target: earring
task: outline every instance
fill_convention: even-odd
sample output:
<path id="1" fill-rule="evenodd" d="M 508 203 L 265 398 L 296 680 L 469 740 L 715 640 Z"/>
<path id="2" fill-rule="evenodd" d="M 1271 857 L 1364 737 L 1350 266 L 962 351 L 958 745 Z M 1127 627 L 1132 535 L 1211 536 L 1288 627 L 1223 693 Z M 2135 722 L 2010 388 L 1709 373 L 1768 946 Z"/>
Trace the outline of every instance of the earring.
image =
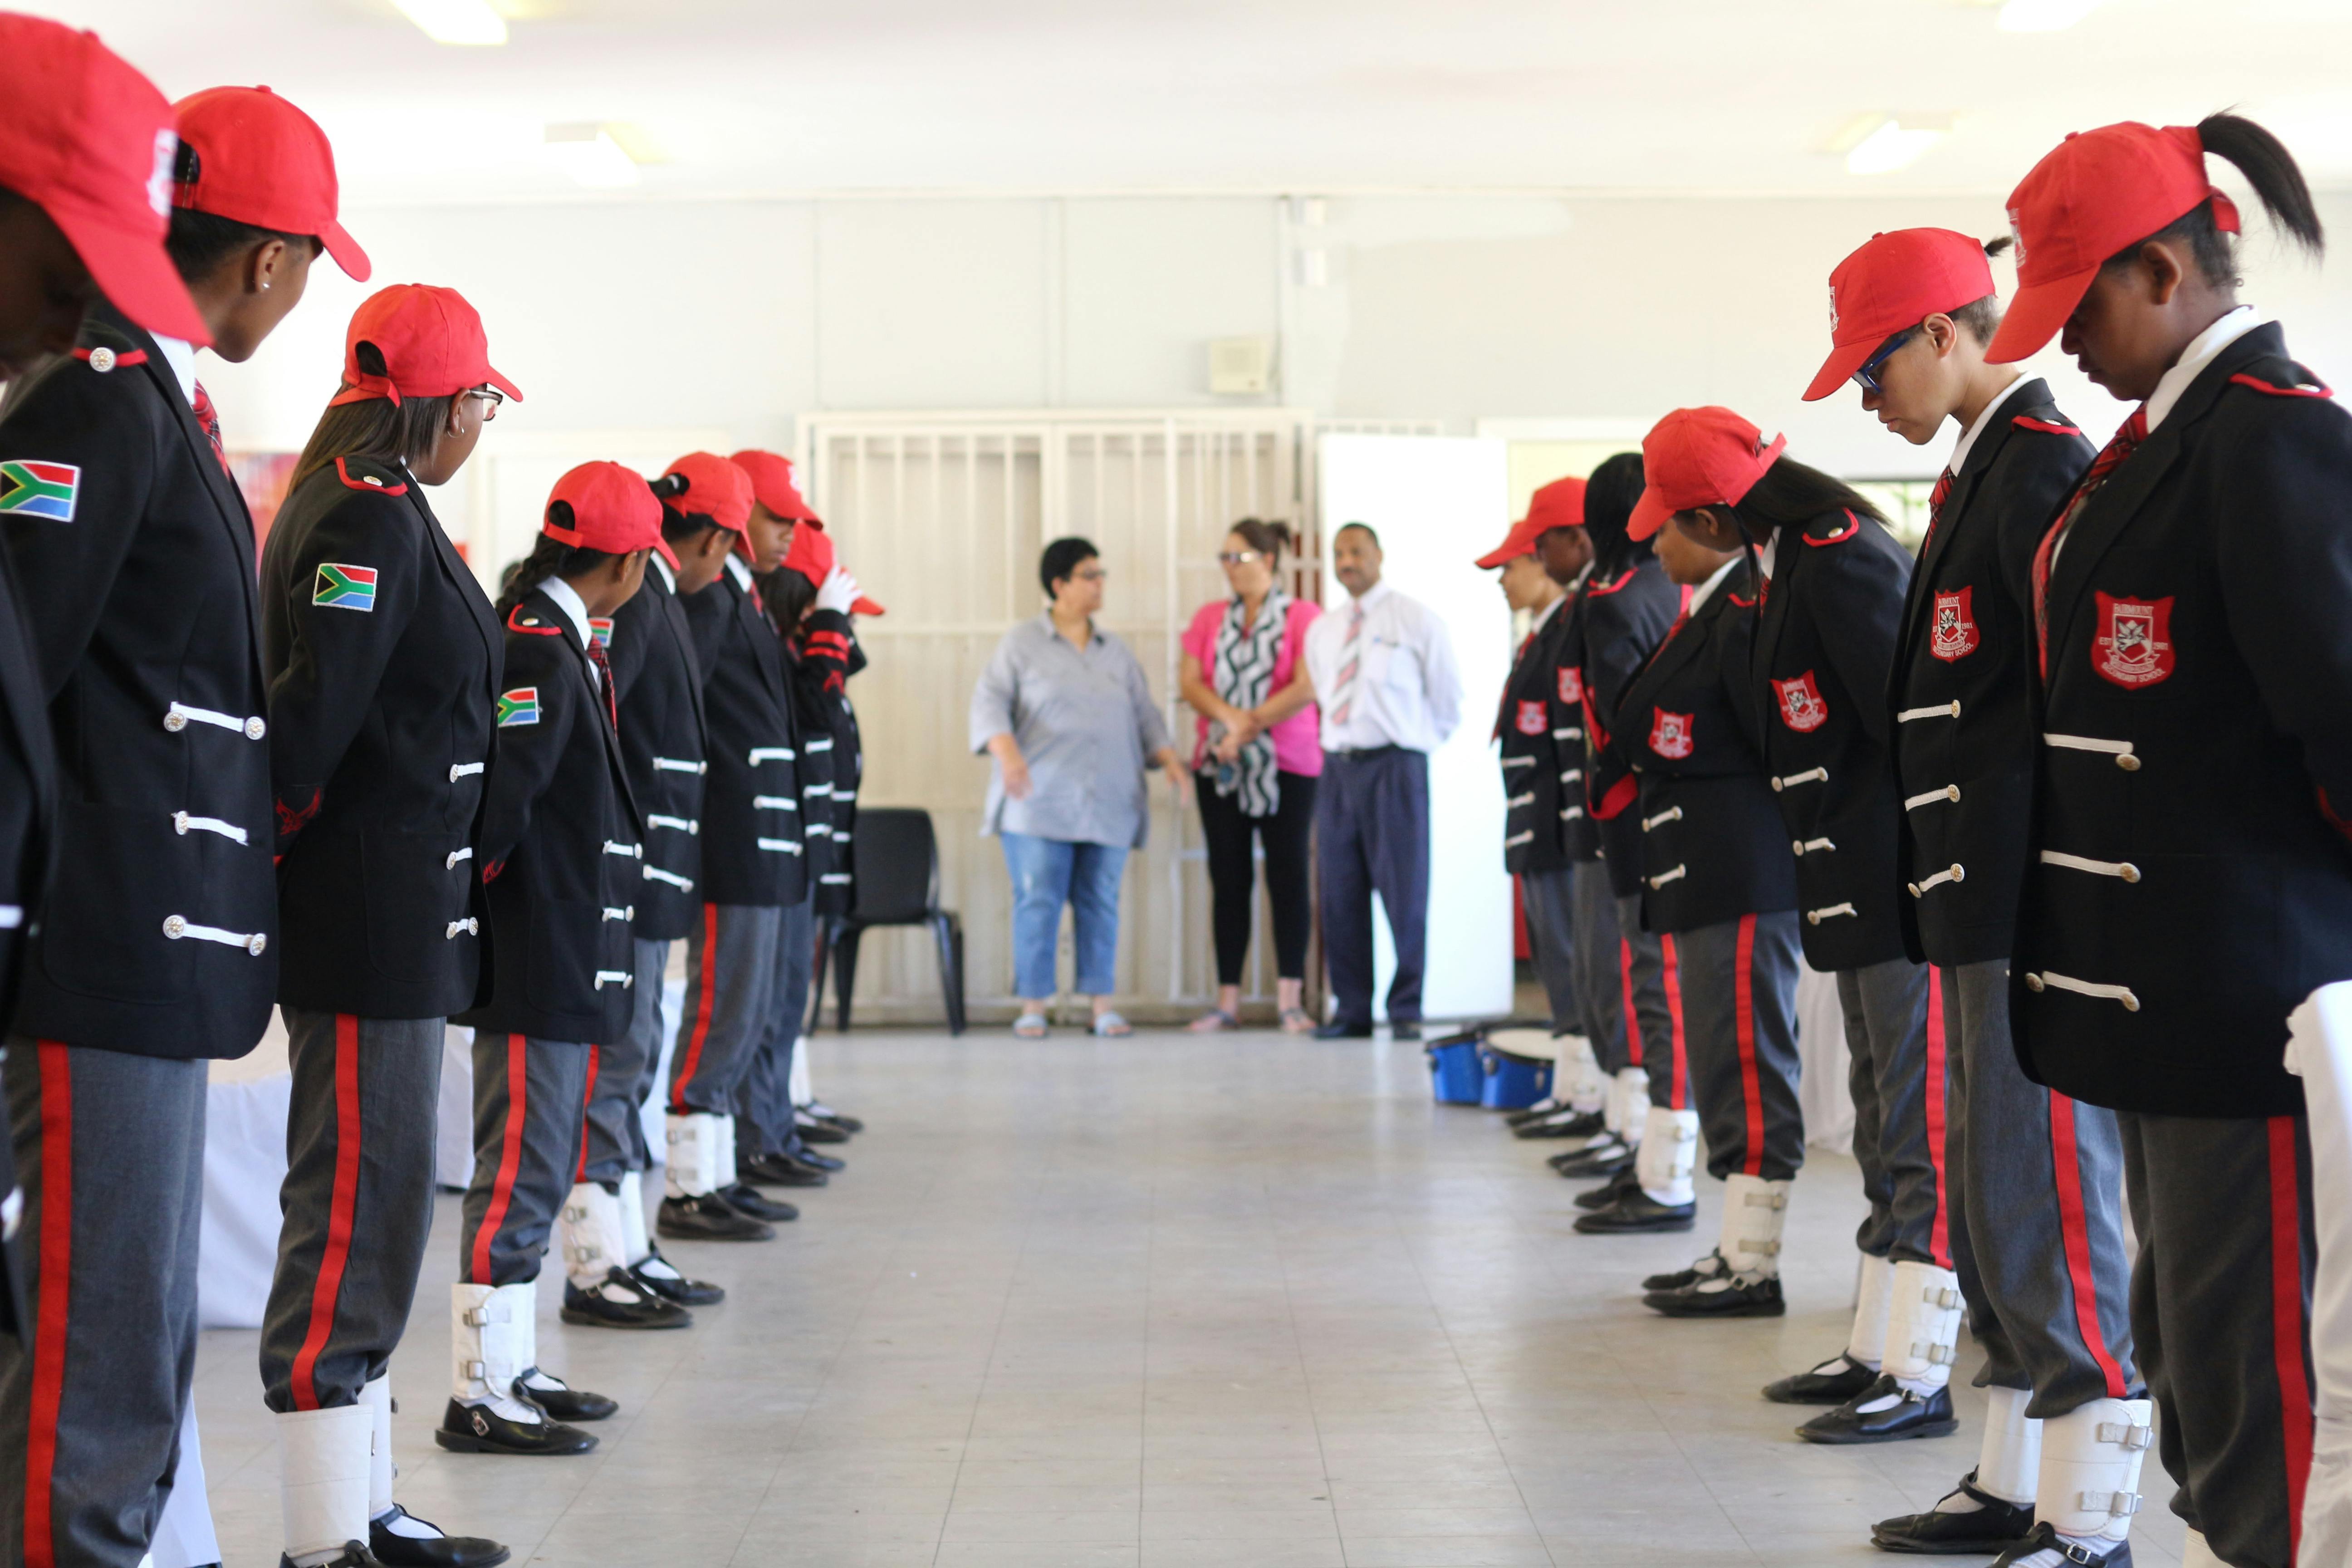
<path id="1" fill-rule="evenodd" d="M 271 287 L 270 281 L 264 279 L 260 286 L 262 291 L 268 291 Z"/>

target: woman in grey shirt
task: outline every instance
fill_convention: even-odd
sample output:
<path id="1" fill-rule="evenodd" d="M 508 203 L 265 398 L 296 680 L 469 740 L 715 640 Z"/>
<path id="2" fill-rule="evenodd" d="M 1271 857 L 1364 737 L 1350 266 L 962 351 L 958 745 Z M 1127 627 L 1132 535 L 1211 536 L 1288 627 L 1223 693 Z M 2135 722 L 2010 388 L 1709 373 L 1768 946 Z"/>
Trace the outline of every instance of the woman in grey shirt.
<path id="1" fill-rule="evenodd" d="M 1045 1005 L 1056 990 L 1055 950 L 1062 907 L 1073 906 L 1076 929 L 1076 992 L 1091 996 L 1096 1036 L 1128 1036 L 1131 1027 L 1112 1007 L 1120 880 L 1128 851 L 1144 845 L 1148 826 L 1147 770 L 1158 765 L 1181 798 L 1183 771 L 1139 665 L 1122 641 L 1095 626 L 1106 574 L 1094 546 L 1083 538 L 1063 538 L 1045 547 L 1039 577 L 1052 603 L 1045 613 L 1005 634 L 973 694 L 970 719 L 972 747 L 994 758 L 982 831 L 999 834 L 1013 883 L 1016 990 L 1024 1002 L 1013 1033 L 1027 1039 L 1046 1034 Z"/>

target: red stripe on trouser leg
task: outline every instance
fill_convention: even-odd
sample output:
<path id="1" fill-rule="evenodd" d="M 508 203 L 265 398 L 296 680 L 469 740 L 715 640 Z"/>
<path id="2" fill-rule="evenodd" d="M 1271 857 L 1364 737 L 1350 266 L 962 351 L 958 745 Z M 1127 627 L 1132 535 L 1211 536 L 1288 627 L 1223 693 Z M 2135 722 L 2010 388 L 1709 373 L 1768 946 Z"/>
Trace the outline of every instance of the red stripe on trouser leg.
<path id="1" fill-rule="evenodd" d="M 1637 1016 L 1631 942 L 1621 935 L 1621 994 L 1629 1056 L 1629 1065 L 1642 1065 L 1643 1061 L 1643 1044 Z"/>
<path id="2" fill-rule="evenodd" d="M 2298 1550 L 2307 1480 L 2313 1457 L 2314 1416 L 2305 1351 L 2305 1326 L 2296 1137 L 2294 1118 L 2283 1116 L 2268 1119 L 2270 1181 L 2273 1357 L 2277 1370 L 2286 1478 L 2291 1557 Z"/>
<path id="3" fill-rule="evenodd" d="M 697 1068 L 710 1027 L 714 1001 L 718 905 L 706 903 L 705 910 L 702 953 L 698 977 L 698 992 L 696 1018 L 689 1037 L 685 1062 L 677 1075 L 672 1089 L 671 1110 L 682 1114 L 688 1110 L 686 1092 Z"/>
<path id="4" fill-rule="evenodd" d="M 1750 914 L 1740 917 L 1735 966 L 1735 1023 L 1747 1122 L 1747 1145 L 1743 1173 L 1759 1177 L 1764 1155 L 1764 1120 L 1755 1034 L 1752 973 L 1756 915 Z"/>
<path id="5" fill-rule="evenodd" d="M 2087 1223 L 2074 1122 L 2074 1101 L 2053 1090 L 2049 1095 L 2053 1165 L 2063 1253 L 2070 1279 L 2078 1332 L 2104 1374 L 2106 1398 L 2124 1399 L 2125 1384 L 2119 1366 L 2105 1342 L 2098 1309 L 2099 1303 L 2090 1255 Z"/>
<path id="6" fill-rule="evenodd" d="M 1672 1052 L 1671 1069 L 1671 1110 L 1686 1110 L 1686 1068 L 1684 1002 L 1681 985 L 1678 950 L 1672 933 L 1662 935 L 1663 983 L 1669 1015 Z"/>
<path id="7" fill-rule="evenodd" d="M 491 1260 L 492 1242 L 509 1207 L 520 1161 L 527 1109 L 527 1061 L 525 1036 L 513 1034 L 507 1037 L 509 1105 L 504 1132 L 500 1165 L 494 1183 L 492 1194 L 475 1240 L 469 1284 L 493 1285 Z"/>
<path id="8" fill-rule="evenodd" d="M 1935 1204 L 1930 1239 L 1931 1258 L 1938 1268 L 1950 1268 L 1947 1160 L 1948 1109 L 1947 1104 L 1948 1039 L 1940 971 L 1931 964 L 1926 1031 L 1925 1101 L 1926 1132 L 1934 1180 Z"/>
<path id="9" fill-rule="evenodd" d="M 587 1068 L 581 1129 L 580 1152 L 574 1183 L 584 1182 L 589 1154 L 590 1126 L 589 1110 L 593 1104 L 598 1071 L 600 1046 L 591 1043 Z"/>
<path id="10" fill-rule="evenodd" d="M 291 1369 L 291 1394 L 297 1410 L 307 1411 L 320 1408 L 314 1380 L 315 1364 L 331 1334 L 354 1227 L 362 1134 L 359 1074 L 359 1019 L 353 1015 L 337 1014 L 335 1023 L 335 1172 L 331 1192 L 327 1239 L 314 1288 L 309 1326 Z"/>
<path id="11" fill-rule="evenodd" d="M 68 1047 L 46 1039 L 37 1045 L 40 1073 L 41 1164 L 42 1194 L 39 1220 L 37 1313 L 32 1353 L 29 1426 L 26 1447 L 22 1545 L 26 1568 L 55 1568 L 53 1491 L 58 1428 L 65 1371 L 72 1252 L 72 1098 Z"/>

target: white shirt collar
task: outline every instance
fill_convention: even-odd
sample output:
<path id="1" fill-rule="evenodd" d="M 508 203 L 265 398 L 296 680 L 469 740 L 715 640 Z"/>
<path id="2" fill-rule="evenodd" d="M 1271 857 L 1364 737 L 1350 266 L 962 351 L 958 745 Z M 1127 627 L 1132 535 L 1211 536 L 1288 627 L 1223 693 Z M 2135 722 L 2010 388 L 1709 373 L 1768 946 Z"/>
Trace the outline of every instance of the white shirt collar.
<path id="1" fill-rule="evenodd" d="M 1563 594 L 1554 598 L 1540 611 L 1537 614 L 1529 628 L 1529 636 L 1539 633 L 1548 623 L 1567 601 L 1567 594 Z"/>
<path id="2" fill-rule="evenodd" d="M 649 556 L 649 563 L 653 568 L 658 571 L 667 589 L 675 595 L 677 581 L 675 574 L 657 550 Z"/>
<path id="3" fill-rule="evenodd" d="M 1735 553 L 1721 565 L 1709 578 L 1694 589 L 1686 613 L 1693 616 L 1707 602 L 1734 569 L 1741 563 L 1744 555 Z"/>
<path id="4" fill-rule="evenodd" d="M 565 616 L 583 648 L 588 645 L 592 636 L 587 607 L 578 593 L 560 578 L 550 576 L 540 584 L 540 590 L 547 595 Z"/>
<path id="5" fill-rule="evenodd" d="M 1360 596 L 1354 596 L 1353 605 L 1367 614 L 1383 598 L 1391 592 L 1391 585 L 1384 577 Z"/>
<path id="6" fill-rule="evenodd" d="M 1999 411 L 2030 378 L 2021 374 L 1987 403 L 1974 422 L 1969 425 L 1956 444 L 1945 471 L 1955 476 L 1958 474 L 1982 432 L 1990 426 Z"/>
<path id="7" fill-rule="evenodd" d="M 194 366 L 194 348 L 187 341 L 151 333 L 166 364 L 170 367 L 183 392 L 184 397 L 193 407 L 195 401 L 196 381 Z"/>
<path id="8" fill-rule="evenodd" d="M 2216 321 L 2189 343 L 2175 364 L 2164 374 L 2145 405 L 2147 429 L 2152 432 L 2170 412 L 2202 369 L 2225 348 L 2253 329 L 2268 323 L 2269 318 L 2251 305 L 2241 305 Z"/>
<path id="9" fill-rule="evenodd" d="M 747 563 L 731 550 L 725 559 L 725 569 L 740 588 L 748 593 L 753 589 L 752 574 Z"/>
<path id="10" fill-rule="evenodd" d="M 1763 578 L 1768 581 L 1773 576 L 1777 555 L 1777 545 L 1786 530 L 1778 528 L 1759 550 L 1759 570 Z"/>

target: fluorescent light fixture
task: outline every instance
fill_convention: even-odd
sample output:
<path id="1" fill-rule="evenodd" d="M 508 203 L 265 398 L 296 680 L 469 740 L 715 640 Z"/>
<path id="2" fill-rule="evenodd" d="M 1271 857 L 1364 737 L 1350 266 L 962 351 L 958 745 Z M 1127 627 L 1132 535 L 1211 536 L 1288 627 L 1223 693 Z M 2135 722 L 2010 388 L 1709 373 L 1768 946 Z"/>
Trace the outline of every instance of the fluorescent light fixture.
<path id="1" fill-rule="evenodd" d="M 603 125 L 596 123 L 551 124 L 545 129 L 545 147 L 551 161 L 579 184 L 592 188 L 614 188 L 634 185 L 639 181 L 638 166 Z"/>
<path id="2" fill-rule="evenodd" d="M 2077 24 L 2096 9 L 2102 0 L 2005 0 L 2000 8 L 1997 25 L 2000 30 L 2011 32 L 2046 32 L 2063 30 Z"/>
<path id="3" fill-rule="evenodd" d="M 1912 117 L 1882 116 L 1877 124 L 1852 144 L 1845 153 L 1845 164 L 1850 174 L 1865 175 L 1889 173 L 1907 166 L 1950 133 L 1950 121 Z"/>
<path id="4" fill-rule="evenodd" d="M 392 0 L 396 8 L 436 42 L 453 46 L 500 46 L 509 41 L 505 19 L 485 0 Z"/>

